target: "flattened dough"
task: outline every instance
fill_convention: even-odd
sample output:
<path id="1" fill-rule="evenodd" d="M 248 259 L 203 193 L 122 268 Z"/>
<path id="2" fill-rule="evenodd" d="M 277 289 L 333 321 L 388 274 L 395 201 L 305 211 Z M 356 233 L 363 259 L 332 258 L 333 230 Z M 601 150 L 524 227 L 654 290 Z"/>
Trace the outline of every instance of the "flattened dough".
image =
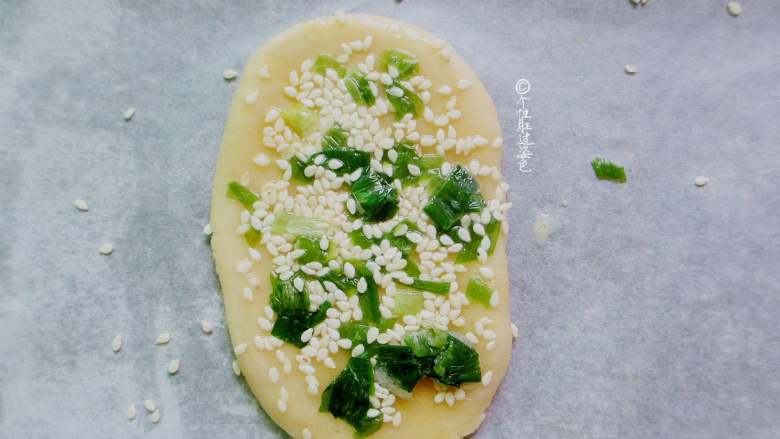
<path id="1" fill-rule="evenodd" d="M 446 100 L 434 91 L 442 85 L 449 84 L 464 116 L 453 123 L 459 137 L 478 134 L 491 141 L 501 135 L 495 108 L 490 97 L 477 77 L 450 46 L 416 27 L 381 17 L 362 15 L 347 15 L 343 22 L 331 17 L 301 23 L 278 35 L 252 55 L 243 72 L 230 108 L 218 161 L 212 198 L 211 222 L 213 229 L 212 246 L 224 297 L 227 324 L 233 345 L 247 344 L 247 351 L 237 358 L 242 374 L 265 411 L 294 438 L 301 438 L 303 428 L 308 428 L 314 438 L 353 438 L 352 426 L 328 413 L 319 413 L 320 397 L 307 394 L 302 374 L 295 366 L 296 347 L 286 344 L 281 348 L 294 363 L 291 375 L 281 374 L 280 383 L 271 383 L 268 372 L 270 367 L 282 368 L 273 351 L 255 349 L 253 339 L 259 331 L 257 320 L 269 302 L 270 286 L 268 282 L 272 259 L 263 247 L 263 261 L 254 264 L 250 272 L 258 276 L 261 285 L 254 292 L 254 300 L 250 303 L 241 295 L 247 284 L 246 275 L 236 271 L 237 264 L 247 258 L 247 243 L 235 232 L 243 207 L 225 196 L 228 182 L 248 177 L 248 187 L 258 194 L 264 182 L 281 180 L 281 172 L 273 163 L 279 156 L 276 151 L 262 145 L 263 116 L 273 107 L 286 108 L 294 103 L 283 92 L 290 70 L 298 68 L 304 59 L 314 59 L 321 53 L 339 54 L 341 43 L 373 36 L 371 51 L 378 57 L 387 49 L 401 48 L 416 55 L 420 61 L 420 72 L 433 82 L 431 106 L 437 114 L 443 113 Z M 486 350 L 484 340 L 477 345 L 483 374 L 492 371 L 493 378 L 489 385 L 471 383 L 463 385 L 468 397 L 452 406 L 434 403 L 435 390 L 429 378 L 418 383 L 411 400 L 398 399 L 395 406 L 403 415 L 403 423 L 397 427 L 387 423 L 371 438 L 459 438 L 474 432 L 485 417 L 485 412 L 507 369 L 512 341 L 509 317 L 509 302 L 504 233 L 502 233 L 495 252 L 486 263 L 495 271 L 494 285 L 500 296 L 500 305 L 494 309 L 475 304 L 464 307 L 465 327 L 452 329 L 463 333 L 474 330 L 474 323 L 484 315 L 493 320 L 490 329 L 496 333 L 496 348 L 491 351 Z M 472 159 L 501 168 L 501 149 L 485 145 L 464 156 L 448 152 L 444 159 L 467 166 Z M 346 364 L 347 354 L 343 351 L 333 356 L 337 364 L 336 370 L 318 366 L 316 374 L 322 391 Z M 489 177 L 477 177 L 485 198 L 492 198 L 497 184 Z M 283 413 L 276 407 L 281 385 L 285 386 L 290 396 L 287 411 Z M 482 264 L 476 262 L 465 265 L 470 272 L 458 276 L 461 292 L 465 290 L 469 275 L 476 272 Z M 251 161 L 258 152 L 271 157 L 271 165 L 260 168 Z M 422 134 L 435 134 L 436 128 L 419 117 L 417 130 Z M 463 78 L 473 83 L 467 90 L 459 90 L 456 85 Z M 258 92 L 257 103 L 247 104 L 245 95 Z M 262 78 L 256 73 L 265 64 L 271 78 Z M 382 125 L 391 123 L 391 114 Z M 450 53 L 449 60 L 440 52 Z"/>

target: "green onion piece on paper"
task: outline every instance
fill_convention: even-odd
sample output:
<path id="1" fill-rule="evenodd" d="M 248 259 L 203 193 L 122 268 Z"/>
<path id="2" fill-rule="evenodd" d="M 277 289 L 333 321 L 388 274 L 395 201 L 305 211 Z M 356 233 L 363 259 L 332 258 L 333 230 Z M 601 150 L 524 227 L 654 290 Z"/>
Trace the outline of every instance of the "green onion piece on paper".
<path id="1" fill-rule="evenodd" d="M 591 165 L 597 178 L 603 180 L 607 180 L 620 183 L 625 183 L 627 180 L 624 168 L 601 157 L 597 157 L 591 161 Z"/>
<path id="2" fill-rule="evenodd" d="M 395 49 L 391 50 L 385 51 L 382 57 L 382 63 L 386 71 L 391 65 L 397 69 L 399 79 L 404 80 L 410 78 L 419 72 L 419 63 L 417 58 L 412 54 L 401 49 Z"/>

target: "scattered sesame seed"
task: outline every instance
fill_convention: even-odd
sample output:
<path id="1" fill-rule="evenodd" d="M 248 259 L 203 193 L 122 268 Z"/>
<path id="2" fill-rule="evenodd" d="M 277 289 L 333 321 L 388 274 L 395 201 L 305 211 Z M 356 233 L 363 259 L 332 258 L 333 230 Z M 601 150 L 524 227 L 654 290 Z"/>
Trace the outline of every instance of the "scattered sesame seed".
<path id="1" fill-rule="evenodd" d="M 112 253 L 113 251 L 113 247 L 111 243 L 103 243 L 98 249 L 99 253 L 103 255 L 108 255 Z"/>
<path id="2" fill-rule="evenodd" d="M 235 70 L 229 69 L 227 69 L 223 71 L 223 78 L 228 81 L 230 81 L 236 78 L 238 74 Z"/>
<path id="3" fill-rule="evenodd" d="M 245 103 L 249 105 L 251 105 L 256 104 L 259 93 L 259 91 L 256 87 L 255 90 L 251 93 L 247 94 L 245 97 Z"/>
<path id="4" fill-rule="evenodd" d="M 709 182 L 709 178 L 705 176 L 697 176 L 694 181 L 694 183 L 697 187 L 701 187 L 707 185 Z"/>
<path id="5" fill-rule="evenodd" d="M 135 109 L 133 108 L 129 108 L 123 113 L 123 117 L 125 121 L 130 121 L 133 117 L 135 113 Z"/>
<path id="6" fill-rule="evenodd" d="M 245 300 L 252 303 L 254 298 L 252 289 L 248 287 L 247 287 L 243 289 L 242 294 Z"/>
<path id="7" fill-rule="evenodd" d="M 153 400 L 149 399 L 146 399 L 144 402 L 144 406 L 146 410 L 150 413 L 155 411 L 156 410 L 156 406 Z"/>
<path id="8" fill-rule="evenodd" d="M 364 348 L 363 344 L 359 344 L 354 349 L 353 348 L 351 353 L 352 357 L 357 357 L 361 355 L 365 352 L 365 348 Z"/>
<path id="9" fill-rule="evenodd" d="M 159 422 L 161 418 L 161 414 L 159 409 L 158 409 L 151 413 L 150 418 L 151 422 L 156 423 L 158 423 Z"/>
<path id="10" fill-rule="evenodd" d="M 242 343 L 237 345 L 234 347 L 234 353 L 238 356 L 239 356 L 246 352 L 247 347 L 246 343 Z"/>
<path id="11" fill-rule="evenodd" d="M 630 75 L 633 75 L 637 73 L 637 69 L 635 65 L 631 64 L 626 64 L 624 68 L 625 72 Z"/>
<path id="12" fill-rule="evenodd" d="M 130 422 L 131 421 L 135 419 L 137 415 L 137 413 L 135 405 L 131 403 L 129 405 L 127 409 L 127 418 Z"/>
<path id="13" fill-rule="evenodd" d="M 259 68 L 257 73 L 259 77 L 266 79 L 271 77 L 267 65 L 264 65 Z"/>
<path id="14" fill-rule="evenodd" d="M 278 383 L 279 379 L 279 372 L 277 368 L 275 367 L 271 367 L 268 372 L 269 378 L 270 379 L 272 383 Z"/>
<path id="15" fill-rule="evenodd" d="M 457 82 L 457 88 L 461 90 L 465 90 L 469 88 L 471 86 L 472 82 L 470 80 L 464 79 L 462 79 Z"/>
<path id="16" fill-rule="evenodd" d="M 82 199 L 76 199 L 73 203 L 74 207 L 81 211 L 88 211 L 89 207 L 87 203 Z"/>
<path id="17" fill-rule="evenodd" d="M 180 365 L 181 363 L 179 359 L 173 359 L 169 364 L 167 370 L 169 374 L 175 374 L 179 371 Z"/>
<path id="18" fill-rule="evenodd" d="M 730 14 L 735 17 L 738 16 L 742 13 L 742 8 L 740 3 L 735 1 L 731 1 L 727 3 L 727 9 Z"/>
<path id="19" fill-rule="evenodd" d="M 494 274 L 493 270 L 489 267 L 485 266 L 479 267 L 479 271 L 482 277 L 489 280 L 494 278 Z"/>
<path id="20" fill-rule="evenodd" d="M 200 325 L 201 325 L 201 329 L 203 333 L 208 335 L 212 333 L 213 329 L 213 327 L 210 321 L 206 320 L 201 320 Z"/>
<path id="21" fill-rule="evenodd" d="M 512 333 L 513 339 L 516 339 L 519 335 L 519 331 L 517 326 L 512 322 L 510 322 L 511 331 Z"/>
<path id="22" fill-rule="evenodd" d="M 203 228 L 203 232 L 206 236 L 210 236 L 212 233 L 213 232 L 212 227 L 210 223 L 207 223 Z"/>
<path id="23" fill-rule="evenodd" d="M 240 376 L 241 374 L 240 368 L 236 360 L 233 360 L 232 363 L 232 369 L 234 373 L 236 376 Z"/>
<path id="24" fill-rule="evenodd" d="M 311 439 L 313 438 L 312 434 L 308 428 L 304 428 L 302 431 L 302 439 Z"/>
<path id="25" fill-rule="evenodd" d="M 118 352 L 121 350 L 122 346 L 122 339 L 121 335 L 116 335 L 112 340 L 111 345 L 113 352 Z"/>
<path id="26" fill-rule="evenodd" d="M 155 342 L 158 345 L 163 345 L 168 344 L 171 338 L 170 334 L 168 332 L 165 332 L 161 333 L 156 337 Z"/>
<path id="27" fill-rule="evenodd" d="M 270 164 L 270 160 L 267 155 L 263 154 L 257 154 L 254 158 L 253 160 L 256 165 L 262 167 L 266 166 Z"/>
<path id="28" fill-rule="evenodd" d="M 492 370 L 483 374 L 481 382 L 482 382 L 483 386 L 488 386 L 492 380 L 493 373 Z"/>

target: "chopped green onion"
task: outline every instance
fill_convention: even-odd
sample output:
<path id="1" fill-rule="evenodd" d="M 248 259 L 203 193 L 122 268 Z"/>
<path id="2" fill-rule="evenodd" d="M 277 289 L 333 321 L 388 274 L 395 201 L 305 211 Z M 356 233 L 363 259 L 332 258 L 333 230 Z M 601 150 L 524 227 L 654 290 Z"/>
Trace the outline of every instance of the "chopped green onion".
<path id="1" fill-rule="evenodd" d="M 352 182 L 351 188 L 353 195 L 359 206 L 361 213 L 367 221 L 376 222 L 388 220 L 394 216 L 398 210 L 399 195 L 397 191 L 390 181 L 390 177 L 382 173 L 378 173 L 367 167 L 363 169 L 362 174 L 356 181 Z"/>
<path id="2" fill-rule="evenodd" d="M 304 250 L 304 254 L 297 258 L 296 262 L 302 265 L 311 262 L 319 262 L 324 265 L 327 265 L 328 257 L 328 251 L 323 251 L 320 247 L 320 239 L 318 238 L 305 235 L 300 235 L 296 237 L 295 248 L 299 250 Z"/>
<path id="3" fill-rule="evenodd" d="M 289 160 L 291 166 L 292 178 L 301 183 L 311 184 L 314 180 L 314 177 L 307 177 L 304 172 L 304 171 L 308 164 L 302 161 L 298 157 L 294 157 Z"/>
<path id="4" fill-rule="evenodd" d="M 436 281 L 424 280 L 418 278 L 414 278 L 412 284 L 408 285 L 408 287 L 419 290 L 434 293 L 432 294 L 444 295 L 448 294 L 450 289 L 450 282 L 440 282 Z"/>
<path id="5" fill-rule="evenodd" d="M 356 103 L 371 106 L 375 104 L 375 97 L 369 82 L 361 72 L 353 70 L 343 79 L 347 90 L 353 98 Z"/>
<path id="6" fill-rule="evenodd" d="M 459 264 L 470 262 L 474 261 L 478 259 L 478 250 L 481 243 L 481 239 L 477 239 L 477 235 L 473 232 L 473 226 L 471 235 L 472 239 L 468 242 L 461 242 L 463 247 L 456 257 L 455 262 Z M 460 240 L 457 236 L 457 234 L 453 234 L 454 239 Z"/>
<path id="7" fill-rule="evenodd" d="M 433 372 L 437 380 L 444 384 L 458 387 L 461 383 L 468 382 L 479 382 L 481 379 L 481 373 L 479 361 L 479 355 L 475 350 L 459 339 L 450 334 L 447 338 L 447 345 L 443 351 L 437 356 L 434 362 Z"/>
<path id="8" fill-rule="evenodd" d="M 461 165 L 456 165 L 444 181 L 438 187 L 435 193 L 423 210 L 435 224 L 439 231 L 447 231 L 456 224 L 464 214 L 480 211 L 484 204 L 482 197 L 479 191 L 479 186 L 475 179 Z"/>
<path id="9" fill-rule="evenodd" d="M 322 54 L 317 57 L 314 64 L 314 70 L 318 73 L 324 76 L 328 68 L 333 69 L 337 73 L 339 77 L 343 77 L 346 73 L 346 69 L 339 63 L 335 59 L 328 55 Z"/>
<path id="10" fill-rule="evenodd" d="M 486 306 L 490 306 L 490 300 L 494 290 L 479 279 L 480 278 L 471 277 L 468 283 L 466 293 L 467 298 L 471 301 L 480 303 Z"/>
<path id="11" fill-rule="evenodd" d="M 415 262 L 410 258 L 406 259 L 407 264 L 403 269 L 403 270 L 407 275 L 414 278 L 420 276 L 421 272 L 419 268 Z"/>
<path id="12" fill-rule="evenodd" d="M 351 239 L 353 244 L 358 246 L 364 249 L 370 248 L 371 245 L 374 244 L 374 241 L 368 238 L 367 238 L 360 228 L 352 231 L 349 235 Z"/>
<path id="13" fill-rule="evenodd" d="M 379 345 L 374 350 L 375 368 L 377 379 L 383 386 L 387 387 L 387 385 L 401 389 L 407 392 L 411 392 L 419 381 L 425 375 L 425 371 L 421 370 L 421 363 L 415 355 L 410 347 L 406 346 L 388 345 Z"/>
<path id="14" fill-rule="evenodd" d="M 386 90 L 389 88 L 399 88 L 402 92 L 402 96 L 395 96 L 386 92 L 386 97 L 394 109 L 395 117 L 396 120 L 400 120 L 407 114 L 412 114 L 413 117 L 417 117 L 424 104 L 418 95 L 404 86 L 399 81 L 395 80 Z"/>
<path id="15" fill-rule="evenodd" d="M 597 157 L 592 160 L 591 163 L 593 169 L 598 179 L 614 181 L 614 182 L 625 183 L 627 180 L 624 168 L 601 157 Z"/>
<path id="16" fill-rule="evenodd" d="M 250 227 L 250 228 L 245 234 L 244 232 L 244 237 L 247 243 L 251 247 L 256 247 L 260 242 L 262 237 L 262 233 Z"/>
<path id="17" fill-rule="evenodd" d="M 358 435 L 365 436 L 374 432 L 380 428 L 383 422 L 382 415 L 372 418 L 367 418 L 367 411 L 371 406 L 369 398 L 374 390 L 374 372 L 371 362 L 366 355 L 350 359 L 346 366 L 333 382 L 328 385 L 322 395 L 320 408 L 321 412 L 329 411 L 334 417 L 343 419 L 355 428 Z"/>
<path id="18" fill-rule="evenodd" d="M 416 75 L 419 71 L 419 63 L 416 57 L 412 54 L 401 49 L 392 49 L 384 52 L 382 59 L 385 70 L 387 70 L 389 66 L 394 66 L 398 72 L 398 78 L 404 80 Z"/>
<path id="19" fill-rule="evenodd" d="M 354 148 L 345 146 L 343 147 L 329 147 L 324 148 L 319 154 L 325 156 L 328 160 L 335 159 L 340 161 L 342 165 L 338 169 L 332 170 L 338 175 L 342 175 L 346 173 L 350 173 L 360 168 L 368 167 L 370 163 L 370 154 L 365 151 L 358 150 Z"/>
<path id="20" fill-rule="evenodd" d="M 359 305 L 363 315 L 363 319 L 368 321 L 377 322 L 382 318 L 379 308 L 380 302 L 377 285 L 374 280 L 373 275 L 363 264 L 355 266 L 357 275 L 364 278 L 367 284 L 367 290 L 363 293 L 359 293 Z"/>
<path id="21" fill-rule="evenodd" d="M 345 132 L 337 122 L 323 135 L 321 142 L 323 149 L 332 148 L 346 148 L 347 146 L 348 135 L 346 131 Z"/>
<path id="22" fill-rule="evenodd" d="M 425 328 L 405 336 L 403 341 L 405 346 L 409 346 L 417 357 L 423 357 L 436 356 L 446 345 L 448 336 L 446 332 L 432 328 Z"/>
<path id="23" fill-rule="evenodd" d="M 424 301 L 421 293 L 408 291 L 398 291 L 392 296 L 395 303 L 394 311 L 395 315 L 401 317 L 405 315 L 415 315 L 422 310 Z"/>
<path id="24" fill-rule="evenodd" d="M 281 115 L 285 123 L 297 134 L 302 137 L 303 137 L 317 128 L 319 117 L 316 112 L 299 105 L 295 105 L 282 111 Z"/>
<path id="25" fill-rule="evenodd" d="M 321 219 L 300 216 L 288 213 L 279 213 L 275 218 L 271 231 L 275 235 L 287 234 L 296 235 L 321 236 L 329 224 Z"/>
<path id="26" fill-rule="evenodd" d="M 487 252 L 488 255 L 492 255 L 494 252 L 496 247 L 499 234 L 501 227 L 501 222 L 493 218 L 485 227 L 485 234 L 490 240 L 490 246 Z"/>
<path id="27" fill-rule="evenodd" d="M 314 327 L 325 319 L 327 309 L 331 306 L 329 302 L 324 302 L 316 312 L 310 312 L 308 294 L 305 290 L 299 291 L 293 286 L 293 279 L 282 281 L 272 274 L 271 279 L 272 292 L 270 300 L 272 309 L 278 315 L 270 334 L 276 337 L 302 348 L 307 343 L 301 342 L 301 334 L 308 329 Z"/>
<path id="28" fill-rule="evenodd" d="M 359 344 L 367 345 L 367 332 L 370 327 L 368 324 L 353 320 L 351 320 L 345 323 L 342 323 L 338 329 L 340 337 L 351 340 L 353 346 L 357 346 Z"/>
<path id="29" fill-rule="evenodd" d="M 351 296 L 356 293 L 358 280 L 348 278 L 339 270 L 331 270 L 326 274 L 318 278 L 321 282 L 328 281 L 332 282 L 347 295 Z M 352 261 L 353 265 L 356 265 L 360 263 Z"/>
<path id="30" fill-rule="evenodd" d="M 254 210 L 253 204 L 259 200 L 258 196 L 252 192 L 246 187 L 235 181 L 231 181 L 228 185 L 227 197 L 240 202 L 249 212 L 253 212 Z"/>

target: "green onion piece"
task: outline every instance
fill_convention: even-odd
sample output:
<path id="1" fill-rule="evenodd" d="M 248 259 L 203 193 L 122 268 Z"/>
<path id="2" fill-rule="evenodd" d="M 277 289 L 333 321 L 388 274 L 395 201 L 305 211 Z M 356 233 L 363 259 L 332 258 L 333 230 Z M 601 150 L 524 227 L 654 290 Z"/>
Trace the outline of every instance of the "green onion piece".
<path id="1" fill-rule="evenodd" d="M 367 345 L 367 332 L 370 327 L 369 325 L 358 321 L 351 320 L 343 324 L 338 328 L 339 334 L 342 338 L 346 338 L 352 341 L 352 345 L 356 346 L 359 344 Z"/>
<path id="2" fill-rule="evenodd" d="M 322 138 L 321 143 L 323 149 L 332 148 L 346 148 L 347 144 L 348 134 L 341 127 L 337 122 L 324 134 Z"/>
<path id="3" fill-rule="evenodd" d="M 395 304 L 394 311 L 395 315 L 401 317 L 405 315 L 415 315 L 422 310 L 424 301 L 421 293 L 408 291 L 398 291 L 393 297 Z"/>
<path id="4" fill-rule="evenodd" d="M 398 70 L 398 78 L 404 80 L 416 75 L 419 71 L 419 63 L 416 57 L 412 54 L 401 49 L 394 49 L 384 52 L 382 59 L 385 70 L 392 65 Z"/>
<path id="5" fill-rule="evenodd" d="M 627 180 L 624 168 L 601 157 L 597 157 L 592 160 L 591 163 L 593 169 L 598 179 L 607 180 L 620 183 L 625 183 Z"/>
<path id="6" fill-rule="evenodd" d="M 479 359 L 479 355 L 475 350 L 459 339 L 450 334 L 447 339 L 447 346 L 436 358 L 434 362 L 433 372 L 437 380 L 444 384 L 459 387 L 461 383 L 468 382 L 479 382 L 481 379 L 481 373 Z"/>
<path id="7" fill-rule="evenodd" d="M 482 239 L 477 239 L 478 235 L 473 233 L 473 227 L 471 232 L 472 239 L 468 242 L 461 242 L 463 247 L 456 257 L 455 262 L 460 264 L 470 262 L 477 260 L 478 256 L 478 250 Z M 457 236 L 457 234 L 453 234 L 453 239 L 461 240 Z"/>
<path id="8" fill-rule="evenodd" d="M 374 244 L 374 241 L 368 238 L 367 238 L 360 228 L 352 231 L 349 235 L 351 239 L 353 244 L 358 246 L 364 249 L 370 248 L 371 245 Z"/>
<path id="9" fill-rule="evenodd" d="M 320 247 L 320 239 L 312 236 L 301 235 L 296 237 L 295 248 L 299 250 L 304 250 L 304 254 L 296 260 L 299 264 L 306 264 L 310 262 L 319 262 L 327 266 L 328 258 L 328 251 L 323 251 Z"/>
<path id="10" fill-rule="evenodd" d="M 323 230 L 327 228 L 328 223 L 320 219 L 300 216 L 288 213 L 281 213 L 276 216 L 271 230 L 273 234 L 279 235 L 283 234 L 317 236 L 323 235 Z"/>
<path id="11" fill-rule="evenodd" d="M 413 117 L 417 117 L 424 104 L 417 94 L 405 87 L 397 79 L 392 85 L 386 88 L 396 87 L 402 91 L 402 96 L 396 96 L 386 93 L 386 97 L 394 109 L 395 117 L 396 120 L 400 120 L 407 114 L 411 113 Z"/>
<path id="12" fill-rule="evenodd" d="M 480 303 L 486 306 L 490 306 L 490 299 L 493 293 L 493 289 L 478 278 L 474 277 L 471 277 L 468 283 L 466 293 L 467 298 L 471 301 Z"/>
<path id="13" fill-rule="evenodd" d="M 368 321 L 377 322 L 382 318 L 379 308 L 380 302 L 377 285 L 374 280 L 373 275 L 363 264 L 355 266 L 358 277 L 359 276 L 365 278 L 367 285 L 365 293 L 359 293 L 359 305 L 363 315 L 363 319 Z"/>
<path id="14" fill-rule="evenodd" d="M 244 232 L 244 237 L 247 243 L 251 247 L 256 247 L 260 242 L 262 237 L 262 233 L 250 227 L 250 228 L 245 234 Z"/>
<path id="15" fill-rule="evenodd" d="M 314 177 L 307 177 L 304 172 L 305 168 L 309 165 L 307 163 L 302 161 L 296 157 L 294 157 L 289 160 L 291 166 L 292 178 L 297 181 L 301 183 L 309 184 L 314 181 Z"/>
<path id="16" fill-rule="evenodd" d="M 318 278 L 321 282 L 328 281 L 332 282 L 347 295 L 350 296 L 354 295 L 357 291 L 357 286 L 358 280 L 348 278 L 339 270 L 331 270 L 326 274 Z M 353 265 L 359 264 L 359 262 L 352 261 Z"/>
<path id="17" fill-rule="evenodd" d="M 343 79 L 347 90 L 353 98 L 356 103 L 371 106 L 375 104 L 375 97 L 369 82 L 361 72 L 353 70 Z"/>
<path id="18" fill-rule="evenodd" d="M 419 157 L 419 166 L 424 170 L 428 170 L 438 168 L 443 164 L 443 157 L 439 155 L 433 154 L 425 154 Z"/>
<path id="19" fill-rule="evenodd" d="M 231 181 L 228 185 L 227 197 L 240 202 L 249 212 L 253 212 L 254 210 L 253 204 L 259 200 L 258 196 L 252 192 L 246 187 L 235 181 Z"/>
<path id="20" fill-rule="evenodd" d="M 314 70 L 321 75 L 326 75 L 327 68 L 333 69 L 337 73 L 339 77 L 343 77 L 346 73 L 346 69 L 339 63 L 335 59 L 328 55 L 322 54 L 317 57 L 314 64 Z"/>
<path id="21" fill-rule="evenodd" d="M 443 282 L 424 280 L 418 278 L 414 278 L 412 284 L 407 287 L 419 290 L 429 292 L 440 295 L 445 295 L 449 293 L 450 287 L 450 282 Z"/>
<path id="22" fill-rule="evenodd" d="M 423 210 L 435 224 L 439 231 L 446 231 L 454 226 L 464 214 L 480 211 L 485 204 L 479 191 L 479 186 L 475 179 L 461 165 L 456 165 L 443 183 L 439 185 L 435 193 Z"/>
<path id="23" fill-rule="evenodd" d="M 440 353 L 447 343 L 448 337 L 447 332 L 432 328 L 426 328 L 404 336 L 403 344 L 411 348 L 415 356 L 420 357 L 434 357 Z"/>
<path id="24" fill-rule="evenodd" d="M 299 291 L 294 287 L 292 278 L 283 282 L 271 273 L 271 281 L 272 291 L 270 300 L 272 308 L 277 315 L 271 334 L 280 339 L 300 347 L 304 347 L 306 343 L 302 342 L 300 338 L 302 333 L 308 329 L 315 326 L 324 320 L 327 310 L 330 306 L 330 302 L 324 302 L 316 312 L 310 312 L 309 308 L 310 304 L 306 290 Z"/>
<path id="25" fill-rule="evenodd" d="M 485 235 L 489 238 L 491 243 L 489 248 L 487 252 L 488 255 L 492 255 L 494 253 L 496 246 L 501 227 L 501 222 L 493 218 L 485 227 Z"/>
<path id="26" fill-rule="evenodd" d="M 403 270 L 407 275 L 414 278 L 418 277 L 421 273 L 421 272 L 419 268 L 415 262 L 410 258 L 409 258 L 405 260 L 407 263 Z"/>
<path id="27" fill-rule="evenodd" d="M 342 166 L 332 171 L 338 175 L 342 175 L 346 173 L 350 173 L 360 168 L 368 167 L 370 163 L 370 153 L 349 147 L 327 147 L 322 150 L 320 154 L 326 157 L 328 160 L 335 159 L 339 160 L 342 164 Z"/>
<path id="28" fill-rule="evenodd" d="M 396 189 L 392 186 L 390 177 L 382 173 L 378 173 L 367 167 L 363 169 L 362 174 L 356 181 L 352 182 L 351 189 L 354 197 L 360 207 L 360 211 L 366 220 L 372 222 L 376 222 L 388 220 L 394 216 L 398 210 L 399 195 Z"/>
<path id="29" fill-rule="evenodd" d="M 421 363 L 414 354 L 412 349 L 408 346 L 386 345 L 378 345 L 373 351 L 376 359 L 375 370 L 377 381 L 385 387 L 398 388 L 410 393 L 425 374 L 425 371 L 421 370 Z"/>
<path id="30" fill-rule="evenodd" d="M 369 435 L 381 427 L 383 420 L 381 415 L 374 418 L 368 418 L 366 413 L 371 406 L 369 399 L 374 389 L 374 370 L 368 357 L 366 355 L 359 357 L 351 358 L 346 366 L 333 382 L 328 385 L 322 395 L 320 408 L 321 412 L 329 411 L 333 416 L 344 420 L 354 427 L 358 435 L 364 436 Z"/>
<path id="31" fill-rule="evenodd" d="M 286 124 L 297 134 L 302 137 L 316 129 L 318 124 L 319 117 L 316 112 L 299 105 L 295 105 L 282 111 L 281 115 Z"/>

